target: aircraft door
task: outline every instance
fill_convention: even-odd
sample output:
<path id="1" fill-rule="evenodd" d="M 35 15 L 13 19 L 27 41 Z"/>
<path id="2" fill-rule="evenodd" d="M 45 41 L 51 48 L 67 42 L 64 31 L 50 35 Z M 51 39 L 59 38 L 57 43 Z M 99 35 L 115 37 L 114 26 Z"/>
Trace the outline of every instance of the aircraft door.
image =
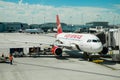
<path id="1" fill-rule="evenodd" d="M 92 40 L 88 39 L 90 40 L 87 40 L 85 47 L 87 51 L 90 50 L 88 51 L 92 50 L 92 45 L 93 47 L 92 43 Z"/>

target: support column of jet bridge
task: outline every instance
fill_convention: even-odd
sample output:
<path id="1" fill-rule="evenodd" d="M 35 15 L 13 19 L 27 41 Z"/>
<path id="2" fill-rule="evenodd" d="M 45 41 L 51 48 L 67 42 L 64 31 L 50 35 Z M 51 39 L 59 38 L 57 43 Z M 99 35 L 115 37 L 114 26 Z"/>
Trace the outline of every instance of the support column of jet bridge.
<path id="1" fill-rule="evenodd" d="M 112 60 L 115 61 L 120 61 L 120 27 L 118 30 L 118 45 L 119 43 L 118 47 L 119 45 L 119 50 L 115 50 L 113 51 Z"/>

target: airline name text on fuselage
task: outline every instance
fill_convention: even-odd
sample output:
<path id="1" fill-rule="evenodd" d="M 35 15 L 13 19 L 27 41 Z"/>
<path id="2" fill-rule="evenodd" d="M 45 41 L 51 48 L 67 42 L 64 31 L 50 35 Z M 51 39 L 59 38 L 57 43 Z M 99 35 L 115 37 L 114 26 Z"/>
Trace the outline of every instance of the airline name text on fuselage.
<path id="1" fill-rule="evenodd" d="M 64 38 L 70 38 L 77 39 L 81 39 L 82 35 L 71 34 L 68 34 L 64 35 Z"/>

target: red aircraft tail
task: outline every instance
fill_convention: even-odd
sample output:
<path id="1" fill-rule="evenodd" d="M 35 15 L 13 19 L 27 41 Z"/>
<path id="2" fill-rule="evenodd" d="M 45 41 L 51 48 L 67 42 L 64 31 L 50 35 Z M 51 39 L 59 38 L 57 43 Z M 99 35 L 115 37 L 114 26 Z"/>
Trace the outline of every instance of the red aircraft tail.
<path id="1" fill-rule="evenodd" d="M 60 22 L 59 17 L 57 14 L 56 16 L 57 28 L 57 34 L 59 34 L 63 32 L 62 29 Z"/>

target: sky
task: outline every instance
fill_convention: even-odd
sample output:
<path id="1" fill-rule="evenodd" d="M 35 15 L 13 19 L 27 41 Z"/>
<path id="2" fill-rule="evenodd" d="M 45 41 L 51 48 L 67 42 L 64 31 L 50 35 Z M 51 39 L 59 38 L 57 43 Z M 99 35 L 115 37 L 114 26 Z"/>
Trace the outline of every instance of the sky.
<path id="1" fill-rule="evenodd" d="M 108 24 L 120 24 L 120 0 L 0 0 L 0 22 L 22 22 L 30 24 L 39 24 L 51 22 L 56 22 L 56 15 L 58 14 L 60 18 L 61 22 L 63 22 L 69 24 L 84 24 L 88 22 L 99 21 L 106 21 L 110 23 Z"/>

